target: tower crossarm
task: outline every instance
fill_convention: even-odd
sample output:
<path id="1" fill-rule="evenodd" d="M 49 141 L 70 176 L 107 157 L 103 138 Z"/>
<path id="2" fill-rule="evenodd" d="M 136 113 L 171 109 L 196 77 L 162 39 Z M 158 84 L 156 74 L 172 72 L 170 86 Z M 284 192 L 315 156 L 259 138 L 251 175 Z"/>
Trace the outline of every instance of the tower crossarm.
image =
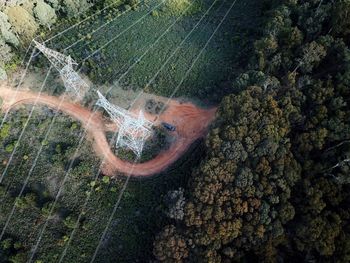
<path id="1" fill-rule="evenodd" d="M 89 88 L 89 86 L 72 67 L 72 64 L 67 64 L 60 72 L 61 77 L 68 92 L 72 92 L 78 99 L 82 99 L 84 95 L 84 94 Z"/>
<path id="2" fill-rule="evenodd" d="M 150 121 L 145 118 L 142 110 L 140 110 L 139 113 L 138 117 L 137 122 L 141 124 L 142 122 L 142 126 L 147 129 L 150 130 L 151 130 L 154 125 L 154 123 Z"/>
<path id="3" fill-rule="evenodd" d="M 119 123 L 126 121 L 130 122 L 134 122 L 136 127 L 137 126 L 139 127 L 143 126 L 148 128 L 151 129 L 153 125 L 153 123 L 144 118 L 142 111 L 141 110 L 138 116 L 116 105 L 110 103 L 101 93 L 101 92 L 97 91 L 98 96 L 99 98 L 96 103 L 96 105 L 101 107 L 105 109 L 110 116 L 113 121 L 117 121 Z"/>
<path id="4" fill-rule="evenodd" d="M 126 111 L 123 109 L 112 104 L 98 91 L 97 92 L 99 98 L 96 103 L 97 106 L 104 108 L 105 111 L 109 114 L 110 118 L 120 126 L 122 123 L 126 115 Z"/>
<path id="5" fill-rule="evenodd" d="M 79 100 L 83 99 L 85 93 L 89 88 L 88 84 L 87 84 L 73 68 L 73 64 L 78 64 L 70 57 L 58 52 L 48 48 L 38 42 L 34 40 L 36 48 L 40 50 L 50 62 L 59 72 L 62 79 L 67 92 L 75 99 Z"/>
<path id="6" fill-rule="evenodd" d="M 112 120 L 117 123 L 119 128 L 117 141 L 116 142 L 117 147 L 126 147 L 133 151 L 138 157 L 141 155 L 145 141 L 152 135 L 152 129 L 153 123 L 147 120 L 144 116 L 142 111 L 140 110 L 138 115 L 135 115 L 124 109 L 112 104 L 98 91 L 97 91 L 99 98 L 96 104 L 97 105 L 105 109 L 110 116 Z"/>
<path id="7" fill-rule="evenodd" d="M 45 56 L 55 68 L 59 71 L 61 71 L 63 67 L 64 67 L 68 64 L 78 64 L 69 56 L 67 56 L 54 50 L 50 49 L 46 47 L 42 44 L 34 40 L 33 40 L 35 44 L 37 49 L 42 52 Z"/>

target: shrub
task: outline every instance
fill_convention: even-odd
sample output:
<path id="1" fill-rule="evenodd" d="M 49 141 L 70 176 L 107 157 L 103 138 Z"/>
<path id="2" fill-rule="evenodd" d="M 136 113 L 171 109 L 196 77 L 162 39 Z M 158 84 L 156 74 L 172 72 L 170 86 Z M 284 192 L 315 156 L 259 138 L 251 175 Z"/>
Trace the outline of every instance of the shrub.
<path id="1" fill-rule="evenodd" d="M 197 12 L 201 9 L 199 2 L 195 0 L 170 0 L 166 1 L 165 6 L 163 10 L 164 12 L 174 16 L 178 16 L 182 15 L 185 11 L 185 15 L 189 15 L 193 14 Z"/>
<path id="2" fill-rule="evenodd" d="M 6 145 L 5 150 L 7 153 L 11 153 L 14 149 L 14 144 L 11 143 L 11 144 Z"/>
<path id="3" fill-rule="evenodd" d="M 155 10 L 151 12 L 151 16 L 155 17 L 159 17 L 159 12 L 156 10 Z"/>
<path id="4" fill-rule="evenodd" d="M 49 27 L 56 21 L 57 17 L 54 9 L 49 5 L 42 1 L 38 1 L 36 6 L 34 9 L 34 13 L 40 22 L 41 25 Z"/>
<path id="5" fill-rule="evenodd" d="M 0 138 L 3 139 L 7 138 L 9 134 L 10 129 L 10 125 L 6 123 L 7 124 L 4 124 L 0 131 Z"/>

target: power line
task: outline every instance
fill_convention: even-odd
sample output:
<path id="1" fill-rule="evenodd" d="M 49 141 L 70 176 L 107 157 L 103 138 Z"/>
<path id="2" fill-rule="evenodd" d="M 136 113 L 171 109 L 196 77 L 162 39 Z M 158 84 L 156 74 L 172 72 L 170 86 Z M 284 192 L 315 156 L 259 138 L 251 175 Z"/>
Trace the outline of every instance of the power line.
<path id="1" fill-rule="evenodd" d="M 31 260 L 32 260 L 40 242 L 48 221 L 46 221 L 44 226 L 41 232 L 40 232 L 38 241 L 34 247 L 33 251 L 35 251 L 32 253 Z M 196 29 L 203 19 L 212 8 L 216 2 L 218 0 L 215 0 L 213 3 L 198 22 L 197 23 L 194 27 Z M 60 189 L 62 188 L 70 170 L 69 169 L 64 178 L 64 182 L 61 185 Z M 187 35 L 185 39 L 188 39 L 189 35 L 193 33 L 194 30 L 190 30 L 192 31 Z M 173 53 L 173 54 L 177 52 L 178 48 L 177 47 Z M 55 203 L 59 195 L 57 193 L 55 201 Z M 77 149 L 78 150 L 81 144 L 80 142 Z M 129 178 L 131 174 L 131 172 L 127 177 Z M 124 189 L 121 193 L 121 197 L 124 191 Z M 185 41 L 182 41 L 181 44 L 182 45 Z M 52 206 L 54 209 L 55 204 Z M 130 179 L 127 179 L 127 183 L 129 180 Z M 135 161 L 134 163 L 133 167 L 135 165 Z M 164 62 L 167 63 L 168 61 Z M 81 141 L 82 143 L 82 140 Z M 125 186 L 126 188 L 126 185 Z M 53 212 L 53 209 L 52 210 Z"/>
<path id="2" fill-rule="evenodd" d="M 111 4 L 107 6 L 95 13 L 78 22 L 77 23 L 72 25 L 66 29 L 55 35 L 44 41 L 44 44 L 62 35 L 72 29 L 78 26 L 84 22 L 95 16 L 100 14 L 105 10 L 113 6 L 119 2 L 117 1 L 116 1 Z M 35 47 L 28 62 L 25 70 L 21 77 L 21 79 L 19 83 L 16 88 L 16 90 L 13 97 L 17 95 L 19 87 L 21 86 L 28 70 L 30 64 L 32 60 L 32 59 L 38 54 L 34 55 L 35 49 Z M 27 54 L 33 42 L 37 37 L 32 40 L 27 49 L 25 55 L 21 64 L 23 65 L 24 62 Z M 4 123 L 7 118 L 9 112 L 7 111 L 4 116 L 0 125 L 0 129 L 1 129 Z M 84 39 L 84 37 L 83 37 L 68 47 L 70 48 L 74 46 L 78 43 Z M 79 17 L 82 13 L 88 11 L 86 10 L 82 10 L 82 11 L 76 14 L 75 17 Z M 106 24 L 110 23 L 120 16 L 120 15 L 108 22 Z M 101 29 L 104 26 L 100 26 L 94 33 Z M 124 11 L 121 15 L 129 11 L 129 10 Z"/>
<path id="3" fill-rule="evenodd" d="M 44 41 L 44 44 L 56 38 L 61 35 L 62 35 L 72 29 L 78 26 L 84 22 L 95 16 L 100 14 L 105 10 L 117 4 L 119 2 L 117 1 L 113 1 L 113 3 L 109 5 L 108 5 L 102 9 L 91 15 L 73 25 L 69 27 L 57 34 Z M 81 14 L 87 11 L 85 10 L 83 10 L 77 14 L 76 17 L 77 17 Z"/>
<path id="4" fill-rule="evenodd" d="M 41 86 L 39 93 L 39 94 L 36 98 L 35 103 L 34 101 L 34 106 L 32 107 L 28 117 L 22 129 L 19 137 L 16 143 L 8 161 L 4 170 L 0 178 L 0 183 L 1 183 L 9 167 L 9 163 L 11 163 L 13 159 L 15 153 L 15 149 L 18 147 L 19 143 L 19 142 L 22 138 L 24 134 L 24 132 L 28 125 L 32 115 L 33 115 L 35 107 L 37 104 L 44 87 L 45 84 L 49 75 L 50 74 L 47 74 L 42 85 Z M 49 71 L 50 72 L 52 67 L 53 66 L 50 66 Z M 1 241 L 1 237 L 0 239 Z"/>
<path id="5" fill-rule="evenodd" d="M 153 8 L 147 14 L 143 16 L 126 29 L 121 32 L 115 37 L 112 39 L 114 40 L 118 38 L 120 36 L 125 33 L 131 28 L 140 22 L 148 15 L 154 10 L 164 3 L 167 0 L 162 0 L 162 2 L 157 5 Z M 13 158 L 13 156 L 17 149 L 20 142 L 20 140 L 17 140 L 11 155 Z M 8 169 L 8 166 L 12 163 L 9 161 L 6 165 L 6 167 L 1 177 L 0 182 L 0 184 L 2 180 L 5 175 L 5 174 Z M 104 45 L 95 51 L 95 53 L 105 47 L 113 41 L 108 41 L 108 43 Z M 85 58 L 79 63 L 81 64 L 89 58 L 91 56 L 89 56 Z M 9 108 L 6 113 L 5 118 L 4 116 L 3 123 L 6 118 L 8 113 L 9 113 L 10 108 Z M 18 93 L 18 86 L 15 92 L 15 97 Z M 27 67 L 29 67 L 29 64 L 32 58 L 32 56 L 28 64 L 27 63 Z M 48 72 L 45 78 L 45 79 L 48 77 L 49 73 L 50 72 Z M 34 47 L 32 55 L 33 53 L 35 52 L 35 48 Z M 68 49 L 66 48 L 63 50 L 65 51 Z M 78 73 L 81 69 L 81 67 L 79 71 L 78 69 Z M 22 82 L 24 78 L 24 74 L 23 77 Z M 12 158 L 11 159 L 12 162 Z"/>
<path id="6" fill-rule="evenodd" d="M 88 195 L 85 200 L 83 205 L 82 208 L 81 212 L 78 217 L 74 227 L 70 235 L 69 239 L 65 248 L 61 255 L 59 263 L 61 263 L 66 254 L 69 247 L 74 237 L 76 231 L 79 225 L 79 223 L 86 207 L 88 204 L 90 197 L 90 195 Z M 139 59 L 139 61 L 142 60 L 145 55 L 152 49 L 154 45 L 158 43 L 165 35 L 182 17 L 192 5 L 194 3 L 191 3 L 177 19 L 159 36 L 154 43 L 152 43 Z M 103 158 L 100 163 L 99 168 L 94 178 L 94 182 L 96 182 L 101 171 L 102 166 L 102 162 L 103 164 L 105 158 Z M 118 82 L 124 77 L 128 74 L 127 73 L 139 62 L 135 62 L 132 66 L 130 66 L 128 70 L 122 74 L 118 80 Z M 136 102 L 139 97 L 143 92 L 142 90 L 136 97 L 132 103 L 128 108 L 129 108 Z M 115 132 L 110 144 L 111 146 L 116 137 L 116 133 Z M 92 186 L 90 190 L 91 192 L 93 187 Z"/>
<path id="7" fill-rule="evenodd" d="M 236 1 L 232 4 L 232 5 L 228 12 L 226 14 L 224 18 L 219 25 L 204 47 L 199 54 L 194 62 L 191 66 L 190 68 L 191 70 L 194 64 L 197 60 L 200 55 L 201 55 L 203 51 L 207 46 L 209 42 L 212 38 L 216 32 L 218 28 L 219 28 L 226 17 L 229 11 L 232 9 L 233 5 Z M 132 169 L 129 176 L 127 178 L 125 185 L 125 187 L 123 186 L 122 190 L 118 198 L 118 200 L 117 202 L 119 202 L 124 192 L 127 184 L 129 180 L 129 178 L 133 170 L 134 169 Z M 183 79 L 180 83 L 177 88 L 180 86 L 185 78 L 186 77 L 188 76 L 189 71 L 188 71 Z M 98 251 L 98 247 L 96 250 L 96 255 Z M 118 205 L 114 206 L 118 208 L 119 203 L 118 204 Z M 113 213 L 115 213 L 115 212 L 116 209 L 112 210 L 114 211 Z M 174 95 L 177 89 L 176 89 L 173 94 Z M 162 70 L 164 65 L 164 63 L 161 69 Z M 82 139 L 84 137 L 81 137 L 81 141 Z M 106 229 L 108 230 L 108 225 Z M 168 101 L 171 99 L 170 97 Z M 158 71 L 157 75 L 159 73 Z M 177 52 L 177 49 L 176 50 Z"/>
<path id="8" fill-rule="evenodd" d="M 117 1 L 116 1 L 102 9 L 97 12 L 98 13 L 93 14 L 86 18 L 80 21 L 66 29 L 46 40 L 44 43 L 46 43 L 65 33 L 74 28 L 82 23 L 99 14 L 108 8 L 111 7 L 117 3 Z M 17 95 L 19 87 L 22 85 L 23 81 L 33 57 L 34 57 L 35 48 L 34 48 L 30 58 L 26 66 L 26 68 L 24 72 L 21 77 L 21 79 L 18 85 L 17 85 L 14 97 Z M 27 49 L 21 65 L 23 65 L 24 62 L 27 54 L 34 39 L 35 41 L 37 37 L 35 37 L 30 43 Z M 3 119 L 0 125 L 0 129 L 1 129 L 8 115 L 8 110 L 5 114 Z M 88 11 L 86 10 L 82 10 L 82 11 L 76 14 L 75 17 L 79 17 L 82 13 Z"/>
<path id="9" fill-rule="evenodd" d="M 95 261 L 97 254 L 103 241 L 104 240 L 110 225 L 114 217 L 118 207 L 123 194 L 126 189 L 128 183 L 135 166 L 135 161 L 134 164 L 129 174 L 128 175 L 126 180 L 118 197 L 117 201 L 114 206 L 111 214 L 107 222 L 106 226 L 104 230 L 90 262 L 91 263 Z M 192 69 L 194 64 L 196 63 L 198 59 L 206 48 L 224 21 L 236 2 L 236 0 L 235 0 L 227 11 L 226 13 L 204 46 L 191 65 L 191 66 L 182 79 L 179 84 L 174 91 L 171 97 L 170 97 L 165 105 L 169 103 L 170 99 L 174 96 L 178 88 L 182 84 L 184 80 Z M 215 0 L 213 4 L 216 2 Z"/>
<path id="10" fill-rule="evenodd" d="M 29 66 L 32 60 L 34 52 L 35 52 L 35 48 L 33 48 L 33 50 L 31 54 L 31 56 L 26 65 L 24 73 L 22 74 L 19 82 L 15 90 L 13 97 L 14 99 L 17 96 L 20 85 L 22 85 L 25 76 L 29 68 Z M 1 129 L 6 120 L 9 113 L 10 109 L 7 109 L 0 125 L 0 129 Z"/>
<path id="11" fill-rule="evenodd" d="M 23 193 L 23 192 L 36 165 L 38 159 L 42 151 L 43 147 L 41 146 L 38 152 L 34 162 L 27 176 L 20 192 L 19 198 Z M 51 129 L 54 123 L 59 110 L 60 110 L 60 106 L 63 102 L 63 101 L 65 97 L 64 95 L 60 101 L 58 108 L 50 124 L 50 126 L 45 136 L 45 138 L 47 138 L 51 131 Z M 8 227 L 9 222 L 12 217 L 15 210 L 15 203 L 14 205 L 9 216 L 8 217 L 7 222 L 4 227 L 1 234 L 0 235 L 0 240 L 1 240 L 7 227 Z M 165 2 L 165 0 L 164 0 L 159 4 L 157 5 L 150 11 L 146 14 L 149 14 L 155 9 Z M 129 29 L 133 26 L 134 26 L 142 20 L 143 19 L 139 19 L 130 26 L 127 28 Z M 126 30 L 125 29 L 122 33 L 118 34 L 118 36 L 122 35 L 124 33 L 128 31 Z M 80 139 L 84 138 L 83 133 Z M 146 16 L 145 14 L 142 18 L 143 18 L 147 17 Z M 36 49 L 33 49 L 33 54 L 35 50 Z M 94 112 L 90 115 L 91 116 L 92 116 Z M 114 40 L 117 38 L 113 38 Z M 85 58 L 83 61 L 86 60 Z M 111 41 L 108 42 L 111 43 Z M 41 239 L 41 237 L 38 238 Z"/>

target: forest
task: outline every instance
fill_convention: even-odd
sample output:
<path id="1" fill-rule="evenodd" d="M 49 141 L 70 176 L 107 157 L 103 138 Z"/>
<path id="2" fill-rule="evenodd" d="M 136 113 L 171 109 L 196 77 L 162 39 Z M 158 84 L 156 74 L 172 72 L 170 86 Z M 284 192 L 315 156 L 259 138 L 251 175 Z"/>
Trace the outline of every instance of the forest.
<path id="1" fill-rule="evenodd" d="M 154 254 L 159 261 L 168 262 L 350 262 L 349 162 L 350 150 L 349 132 L 350 128 L 349 88 L 350 80 L 350 33 L 349 29 L 350 0 L 330 1 L 298 1 L 294 0 L 274 1 L 264 0 L 262 12 L 263 22 L 258 36 L 246 60 L 245 70 L 232 82 L 232 93 L 222 99 L 218 116 L 206 141 L 207 153 L 198 168 L 194 170 L 184 191 L 183 218 L 170 221 L 157 236 L 154 243 Z"/>
<path id="2" fill-rule="evenodd" d="M 96 262 L 208 262 L 350 262 L 350 60 L 350 0 L 266 0 L 238 1 L 232 15 L 223 25 L 218 37 L 209 47 L 188 81 L 179 90 L 178 96 L 185 96 L 206 105 L 218 105 L 217 115 L 205 140 L 196 142 L 184 156 L 165 171 L 148 179 L 135 179 L 130 181 Z M 0 262 L 20 263 L 27 262 L 30 250 L 42 226 L 48 221 L 49 225 L 35 259 L 34 263 L 59 262 L 65 250 L 64 262 L 89 262 L 126 177 L 121 175 L 111 179 L 98 171 L 99 160 L 92 152 L 90 141 L 84 141 L 82 149 L 73 161 L 73 167 L 68 169 L 79 135 L 84 131 L 79 123 L 60 113 L 56 118 L 53 110 L 43 107 L 35 111 L 29 126 L 36 133 L 25 135 L 4 180 L 0 185 L 0 225 L 2 229 L 13 206 L 17 209 L 14 218 L 0 242 Z M 120 29 L 118 24 L 94 36 L 90 29 L 114 18 L 130 11 L 135 17 L 140 12 L 145 12 L 144 1 L 132 0 L 15 0 L 0 8 L 0 79 L 6 79 L 17 70 L 31 40 L 36 35 L 45 39 L 113 3 L 117 5 L 103 13 L 104 17 L 81 27 L 56 41 L 53 45 L 58 49 L 71 44 L 78 37 L 83 37 L 87 44 L 72 51 L 72 55 L 80 58 L 100 44 L 98 40 Z M 178 81 L 198 50 L 193 46 L 203 44 L 229 1 L 218 1 L 201 32 L 195 35 L 176 57 L 182 66 L 177 66 L 175 60 L 159 78 L 157 85 L 145 86 L 145 76 L 150 76 L 159 64 L 179 42 L 179 36 L 198 20 L 212 1 L 198 0 L 171 0 L 166 8 L 153 11 L 147 23 L 135 29 L 135 34 L 124 38 L 84 63 L 82 72 L 95 82 L 112 82 L 115 73 L 111 69 L 121 67 L 121 59 L 137 59 L 143 43 L 154 41 L 142 29 L 164 26 L 191 2 L 196 3 L 187 13 L 179 29 L 153 50 L 154 56 L 146 57 L 147 63 L 140 63 L 125 83 L 132 91 L 137 85 L 147 92 L 168 96 L 172 91 L 172 85 Z M 1 174 L 15 146 L 29 110 L 27 107 L 14 110 L 0 130 Z M 55 197 L 64 175 L 69 169 L 70 175 L 63 194 L 56 204 Z M 28 172 L 33 174 L 21 198 L 17 197 Z M 43 151 L 34 170 L 30 170 L 38 147 Z M 54 132 L 47 139 L 44 132 L 55 117 Z M 41 59 L 36 59 L 32 71 L 47 67 Z M 89 207 L 84 204 L 85 197 L 89 198 Z M 46 91 L 56 94 L 59 89 Z M 72 232 L 76 238 L 70 243 Z M 155 3 L 145 0 L 150 6 Z"/>

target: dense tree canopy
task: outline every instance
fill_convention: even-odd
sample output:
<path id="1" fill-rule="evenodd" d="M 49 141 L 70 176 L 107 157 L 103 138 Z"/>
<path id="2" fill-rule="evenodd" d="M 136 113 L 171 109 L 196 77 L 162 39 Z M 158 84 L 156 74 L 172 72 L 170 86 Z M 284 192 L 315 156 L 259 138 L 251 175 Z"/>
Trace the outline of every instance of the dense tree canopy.
<path id="1" fill-rule="evenodd" d="M 264 1 L 263 14 L 266 18 L 261 35 L 255 42 L 246 71 L 235 80 L 233 86 L 238 91 L 224 98 L 220 106 L 217 120 L 207 140 L 208 153 L 199 168 L 194 170 L 186 191 L 186 206 L 184 219 L 168 225 L 155 241 L 155 255 L 158 260 L 167 262 L 169 253 L 159 248 L 169 247 L 171 233 L 186 240 L 186 251 L 179 257 L 171 257 L 178 262 L 221 262 L 254 258 L 273 262 L 280 258 L 292 260 L 303 259 L 321 261 L 335 259 L 339 262 L 350 261 L 349 228 L 350 212 L 348 206 L 350 199 L 349 189 L 350 147 L 350 117 L 349 98 L 350 74 L 349 25 L 350 1 L 286 1 Z"/>

